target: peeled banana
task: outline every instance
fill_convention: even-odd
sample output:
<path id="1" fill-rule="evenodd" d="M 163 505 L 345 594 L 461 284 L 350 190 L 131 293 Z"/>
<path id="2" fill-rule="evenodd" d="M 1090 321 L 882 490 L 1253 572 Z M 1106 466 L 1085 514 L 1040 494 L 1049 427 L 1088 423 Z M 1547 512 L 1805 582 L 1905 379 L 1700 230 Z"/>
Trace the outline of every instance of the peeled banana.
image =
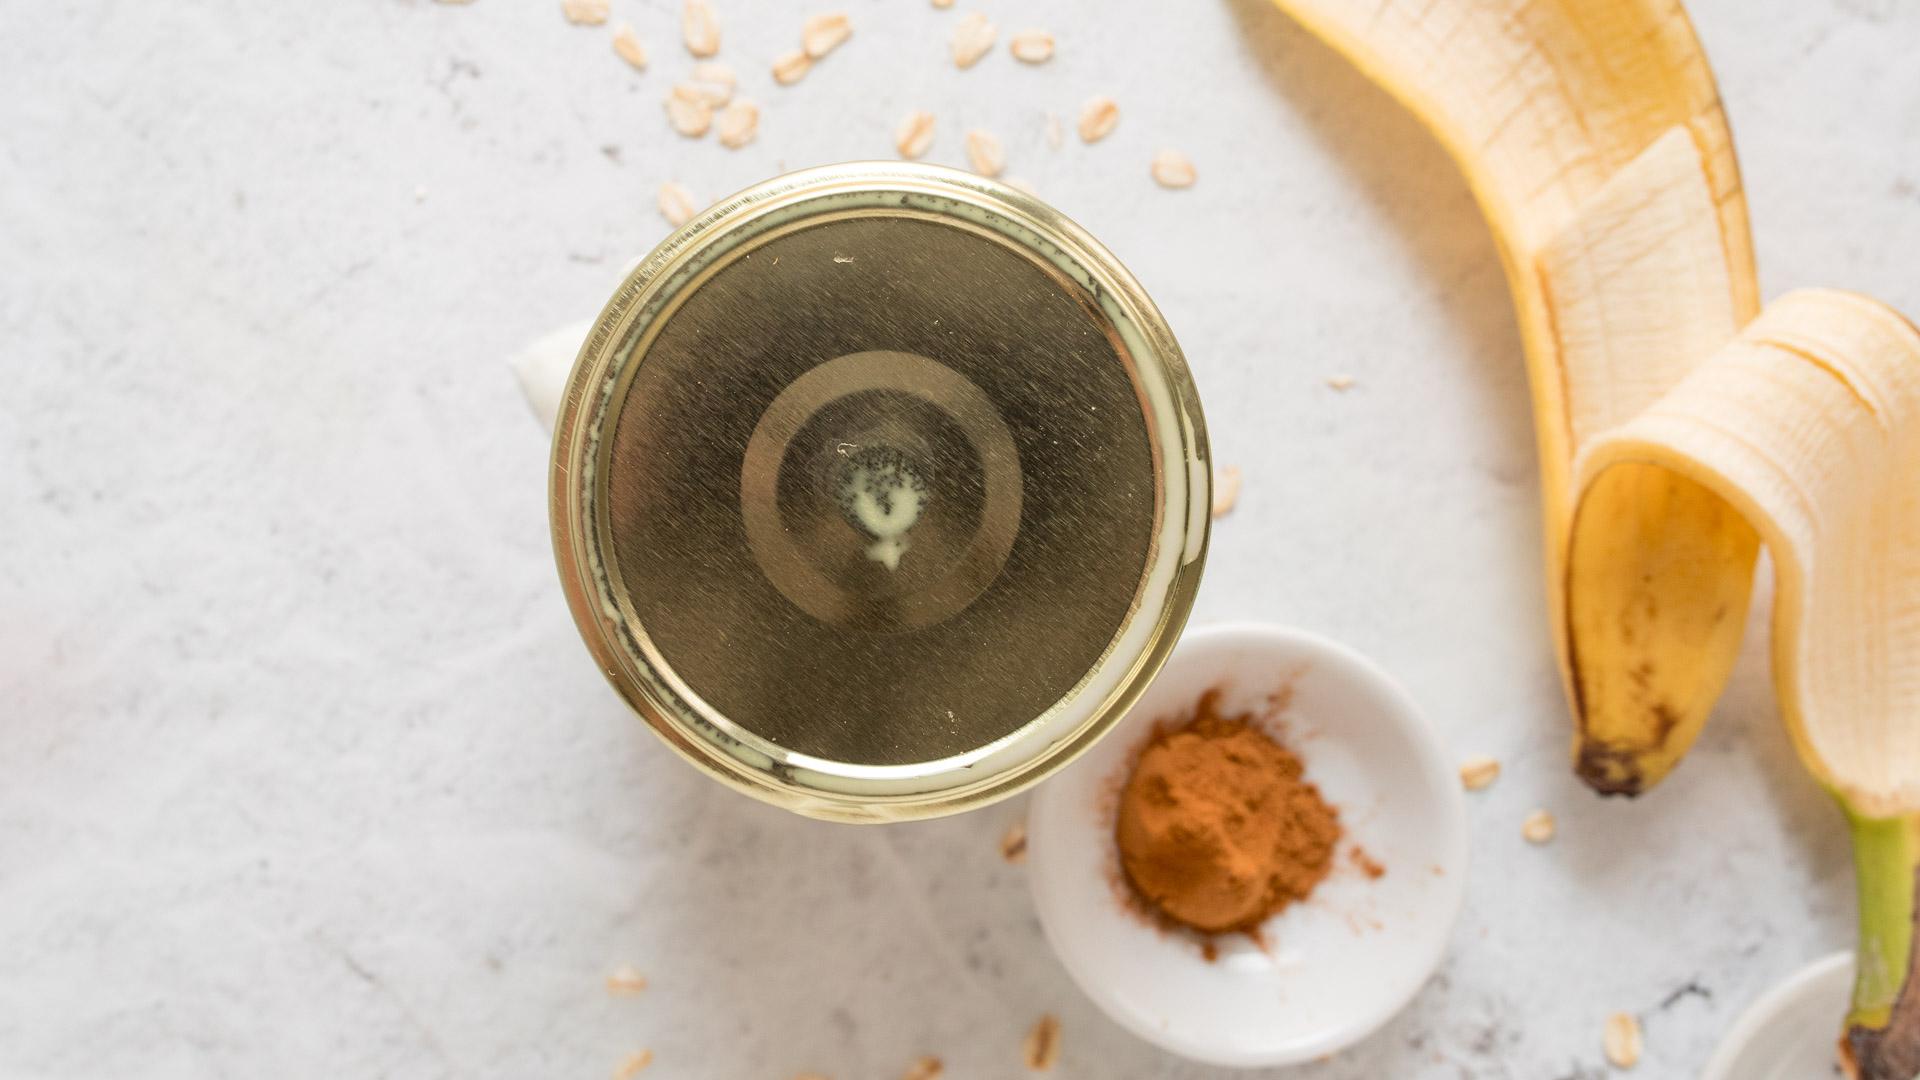
<path id="1" fill-rule="evenodd" d="M 1853 825 L 1861 899 L 1860 973 L 1842 1052 L 1856 1076 L 1910 1080 L 1920 1071 L 1920 991 L 1911 980 L 1920 820 L 1920 332 L 1894 312 L 1866 298 L 1821 290 L 1786 295 L 1760 314 L 1745 203 L 1728 128 L 1707 64 L 1680 4 L 1663 0 L 1275 0 L 1411 108 L 1448 148 L 1472 185 L 1500 247 L 1528 359 L 1539 448 L 1552 627 L 1577 730 L 1573 757 L 1580 776 L 1602 793 L 1636 794 L 1662 779 L 1691 745 L 1718 697 L 1739 648 L 1759 545 L 1768 545 L 1777 573 L 1772 662 L 1780 704 L 1803 761 L 1840 801 Z"/>
<path id="2" fill-rule="evenodd" d="M 1279 0 L 1279 4 L 1398 97 L 1435 133 L 1464 171 L 1492 227 L 1515 303 L 1535 405 L 1551 620 L 1561 667 L 1579 721 L 1576 767 L 1600 791 L 1633 794 L 1661 779 L 1696 737 L 1737 655 L 1758 542 L 1751 530 L 1708 491 L 1660 477 L 1613 477 L 1591 494 L 1595 514 L 1662 543 L 1653 549 L 1622 535 L 1620 552 L 1639 552 L 1641 566 L 1614 560 L 1604 571 L 1687 587 L 1650 614 L 1644 600 L 1614 588 L 1575 588 L 1566 554 L 1576 499 L 1572 464 L 1587 440 L 1640 412 L 1735 333 L 1757 311 L 1757 288 L 1745 203 L 1727 125 L 1704 57 L 1679 4 L 1637 0 L 1531 3 L 1521 0 Z M 1687 531 L 1660 528 L 1670 515 L 1697 523 Z"/>

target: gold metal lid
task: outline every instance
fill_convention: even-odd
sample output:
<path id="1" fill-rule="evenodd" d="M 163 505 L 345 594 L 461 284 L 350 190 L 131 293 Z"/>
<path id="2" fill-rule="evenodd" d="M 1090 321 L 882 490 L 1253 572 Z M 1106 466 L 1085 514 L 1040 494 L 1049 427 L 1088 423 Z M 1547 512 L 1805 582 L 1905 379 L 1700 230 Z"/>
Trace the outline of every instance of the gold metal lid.
<path id="1" fill-rule="evenodd" d="M 669 744 L 721 781 L 808 816 L 855 821 L 900 820 L 960 811 L 1012 794 L 1083 751 L 1123 713 L 1163 662 L 1191 607 L 1206 549 L 1210 475 L 1203 419 L 1187 368 L 1165 323 L 1132 276 L 1087 233 L 1038 200 L 971 174 L 913 164 L 859 163 L 792 173 L 728 198 L 674 234 L 632 272 L 602 313 L 569 379 L 552 452 L 551 511 L 556 557 L 577 624 L 612 684 Z"/>

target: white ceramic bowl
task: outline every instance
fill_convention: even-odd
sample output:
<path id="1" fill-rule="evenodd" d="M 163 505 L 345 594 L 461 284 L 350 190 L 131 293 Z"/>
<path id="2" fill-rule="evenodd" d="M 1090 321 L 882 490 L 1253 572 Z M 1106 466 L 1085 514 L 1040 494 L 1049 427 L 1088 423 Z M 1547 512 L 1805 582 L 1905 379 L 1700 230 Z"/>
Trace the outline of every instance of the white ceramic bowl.
<path id="1" fill-rule="evenodd" d="M 1837 1043 L 1841 1022 L 1848 1008 L 1854 972 L 1852 953 L 1832 954 L 1797 971 L 1749 1006 L 1729 1031 L 1703 1073 L 1702 1080 L 1808 1080 L 1836 1075 Z"/>
<path id="2" fill-rule="evenodd" d="M 1407 1004 L 1442 959 L 1463 896 L 1467 856 L 1465 805 L 1450 756 L 1405 691 L 1384 672 L 1352 650 L 1301 630 L 1238 623 L 1190 631 L 1136 708 L 1084 757 L 1038 790 L 1029 819 L 1030 883 L 1047 936 L 1075 980 L 1109 1015 L 1147 1040 L 1190 1059 L 1245 1068 L 1300 1062 L 1340 1050 L 1368 1035 Z M 1221 938 L 1219 958 L 1208 963 L 1195 940 L 1154 929 L 1117 899 L 1112 792 L 1131 752 L 1159 720 L 1190 710 L 1203 691 L 1220 687 L 1228 711 L 1255 710 L 1291 682 L 1291 705 L 1281 717 L 1285 742 L 1304 759 L 1308 777 L 1339 811 L 1346 832 L 1335 869 L 1306 902 L 1289 907 L 1262 927 L 1268 952 L 1239 936 Z M 1355 841 L 1386 870 L 1371 881 L 1347 854 Z"/>

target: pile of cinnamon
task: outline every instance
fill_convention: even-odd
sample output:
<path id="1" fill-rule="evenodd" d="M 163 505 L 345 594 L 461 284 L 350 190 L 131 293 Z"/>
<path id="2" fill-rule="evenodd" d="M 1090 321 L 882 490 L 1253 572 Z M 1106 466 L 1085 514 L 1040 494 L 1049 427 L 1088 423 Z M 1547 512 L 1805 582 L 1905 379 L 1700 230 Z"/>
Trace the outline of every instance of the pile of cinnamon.
<path id="1" fill-rule="evenodd" d="M 1203 933 L 1254 932 L 1263 921 L 1292 902 L 1306 898 L 1329 871 L 1342 831 L 1337 812 L 1304 777 L 1301 759 L 1261 728 L 1252 715 L 1222 715 L 1217 691 L 1202 696 L 1190 721 L 1158 730 L 1143 749 L 1121 793 L 1116 831 L 1125 880 L 1159 915 Z"/>

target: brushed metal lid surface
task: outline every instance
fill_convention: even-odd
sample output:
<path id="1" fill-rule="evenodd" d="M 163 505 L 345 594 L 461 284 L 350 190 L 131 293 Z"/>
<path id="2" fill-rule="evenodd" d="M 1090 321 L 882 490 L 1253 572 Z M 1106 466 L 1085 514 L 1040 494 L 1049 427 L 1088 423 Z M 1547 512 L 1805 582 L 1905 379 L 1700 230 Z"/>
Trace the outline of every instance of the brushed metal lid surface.
<path id="1" fill-rule="evenodd" d="M 889 820 L 956 811 L 1013 792 L 1088 746 L 1150 679 L 1187 614 L 1205 551 L 1208 470 L 1203 423 L 1186 365 L 1152 305 L 1112 256 L 1047 206 L 989 181 L 939 168 L 886 163 L 838 166 L 785 176 L 726 200 L 677 233 L 631 274 L 601 317 L 575 366 L 555 438 L 552 501 L 556 554 L 581 631 L 620 693 L 678 750 L 736 788 L 806 814 L 848 820 Z"/>

